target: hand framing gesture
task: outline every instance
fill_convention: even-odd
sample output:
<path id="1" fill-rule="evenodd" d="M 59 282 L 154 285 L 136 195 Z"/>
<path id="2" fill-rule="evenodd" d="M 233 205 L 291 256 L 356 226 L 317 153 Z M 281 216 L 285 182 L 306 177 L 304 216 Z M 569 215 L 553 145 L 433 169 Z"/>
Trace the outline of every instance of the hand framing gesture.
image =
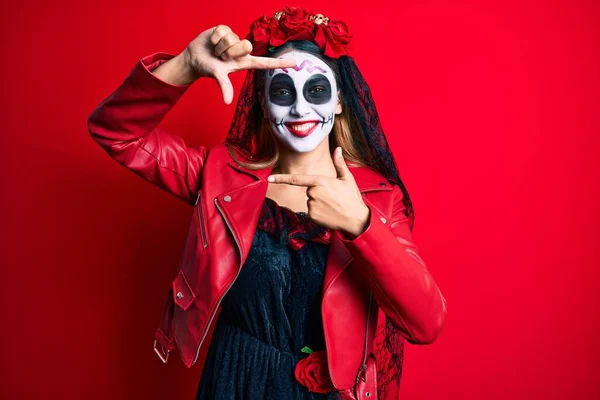
<path id="1" fill-rule="evenodd" d="M 334 152 L 333 160 L 337 173 L 337 177 L 317 175 L 285 174 L 274 174 L 269 176 L 268 182 L 281 183 L 307 187 L 308 204 L 308 216 L 321 226 L 337 230 L 343 230 L 351 235 L 358 236 L 366 229 L 370 216 L 370 210 L 364 202 L 353 176 L 348 168 L 342 155 L 341 147 L 337 147 Z"/>
<path id="2" fill-rule="evenodd" d="M 250 55 L 252 51 L 252 44 L 246 39 L 240 40 L 238 35 L 232 32 L 231 28 L 225 25 L 218 25 L 201 33 L 188 45 L 183 54 L 185 64 L 191 68 L 193 77 L 196 78 L 204 76 L 211 77 L 217 80 L 223 95 L 224 102 L 229 105 L 233 99 L 233 87 L 229 78 L 229 73 L 245 69 L 265 69 L 290 68 L 295 66 L 295 61 L 264 57 L 258 57 Z"/>

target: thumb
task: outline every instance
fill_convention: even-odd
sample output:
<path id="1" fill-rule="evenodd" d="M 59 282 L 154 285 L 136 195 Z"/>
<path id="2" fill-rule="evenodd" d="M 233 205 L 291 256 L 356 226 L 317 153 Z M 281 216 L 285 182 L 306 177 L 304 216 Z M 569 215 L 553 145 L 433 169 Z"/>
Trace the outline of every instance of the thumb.
<path id="1" fill-rule="evenodd" d="M 227 73 L 218 73 L 220 74 L 215 74 L 214 78 L 216 79 L 222 93 L 224 102 L 227 104 L 231 104 L 233 97 L 233 87 Z"/>
<path id="2" fill-rule="evenodd" d="M 334 164 L 337 174 L 338 179 L 342 179 L 345 180 L 352 177 L 343 157 L 342 148 L 338 146 L 334 151 L 334 155 L 333 160 Z"/>

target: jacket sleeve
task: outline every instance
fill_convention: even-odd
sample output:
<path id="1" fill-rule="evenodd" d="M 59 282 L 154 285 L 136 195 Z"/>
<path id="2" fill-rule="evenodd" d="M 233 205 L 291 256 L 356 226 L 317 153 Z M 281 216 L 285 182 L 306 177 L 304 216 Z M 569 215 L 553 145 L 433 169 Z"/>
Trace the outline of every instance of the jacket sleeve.
<path id="1" fill-rule="evenodd" d="M 191 204 L 195 203 L 200 184 L 200 174 L 208 151 L 204 146 L 188 147 L 181 137 L 166 132 L 158 126 L 162 119 L 192 84 L 176 85 L 165 82 L 156 76 L 151 71 L 175 56 L 168 53 L 155 53 L 139 60 L 121 85 L 96 108 L 88 118 L 87 124 L 90 135 L 113 159 L 146 180 Z"/>
<path id="2" fill-rule="evenodd" d="M 444 325 L 447 313 L 446 301 L 421 257 L 412 239 L 407 218 L 404 214 L 405 207 L 402 201 L 403 194 L 398 185 L 393 186 L 393 212 L 389 221 L 380 220 L 369 203 L 365 201 L 370 210 L 368 226 L 361 234 L 353 238 L 344 231 L 337 230 L 336 234 L 345 245 L 353 257 L 359 261 L 358 266 L 363 269 L 360 275 L 365 277 L 373 291 L 373 295 L 383 312 L 390 317 L 393 323 L 410 344 L 430 344 L 438 337 Z"/>

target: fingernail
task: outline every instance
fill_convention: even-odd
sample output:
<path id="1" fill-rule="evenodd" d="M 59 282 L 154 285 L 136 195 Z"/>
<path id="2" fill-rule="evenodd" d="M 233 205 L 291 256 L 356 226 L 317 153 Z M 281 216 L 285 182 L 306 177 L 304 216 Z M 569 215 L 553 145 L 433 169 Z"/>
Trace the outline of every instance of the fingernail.
<path id="1" fill-rule="evenodd" d="M 275 180 L 276 179 L 272 176 L 268 176 L 267 180 L 270 182 L 274 182 Z"/>

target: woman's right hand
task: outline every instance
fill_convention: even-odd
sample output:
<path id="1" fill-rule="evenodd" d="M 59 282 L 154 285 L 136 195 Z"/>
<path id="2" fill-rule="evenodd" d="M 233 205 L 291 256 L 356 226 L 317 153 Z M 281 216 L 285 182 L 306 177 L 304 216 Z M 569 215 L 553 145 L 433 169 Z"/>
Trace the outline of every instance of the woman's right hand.
<path id="1" fill-rule="evenodd" d="M 291 68 L 296 65 L 294 60 L 289 60 L 265 57 L 251 56 L 252 44 L 246 39 L 240 40 L 238 35 L 232 32 L 231 28 L 225 25 L 218 25 L 199 34 L 187 47 L 182 53 L 184 65 L 191 69 L 192 74 L 195 78 L 204 77 L 214 78 L 218 83 L 222 92 L 225 104 L 230 104 L 233 99 L 233 87 L 228 76 L 229 73 L 245 69 L 262 69 Z"/>

